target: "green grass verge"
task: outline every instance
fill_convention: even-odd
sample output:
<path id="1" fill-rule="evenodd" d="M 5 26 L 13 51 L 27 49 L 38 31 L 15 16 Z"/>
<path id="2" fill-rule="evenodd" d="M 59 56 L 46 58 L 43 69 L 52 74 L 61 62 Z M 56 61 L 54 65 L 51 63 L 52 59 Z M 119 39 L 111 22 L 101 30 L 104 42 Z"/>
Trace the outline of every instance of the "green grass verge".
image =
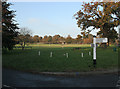
<path id="1" fill-rule="evenodd" d="M 93 60 L 92 53 L 92 48 L 89 47 L 89 45 L 64 45 L 64 48 L 61 47 L 61 45 L 57 45 L 51 44 L 52 45 L 46 44 L 47 45 L 40 44 L 36 44 L 38 45 L 32 44 L 34 45 L 29 45 L 32 46 L 32 49 L 27 49 L 23 50 L 19 49 L 15 49 L 11 51 L 9 51 L 5 53 L 3 51 L 3 57 L 2 55 L 3 61 L 2 59 L 3 65 L 4 67 L 13 68 L 18 70 L 31 71 L 35 71 L 44 72 L 46 71 L 59 72 L 57 71 L 61 72 L 66 71 L 70 72 L 72 71 L 76 72 L 83 71 L 89 71 L 93 70 L 93 67 L 88 67 L 91 66 L 92 66 Z M 118 66 L 118 52 L 114 52 L 113 49 L 113 47 L 110 47 L 106 49 L 98 48 L 97 49 L 97 66 L 96 70 L 103 70 L 117 68 Z M 79 50 L 73 50 L 73 47 L 81 47 L 81 49 Z M 69 53 L 69 58 L 66 58 L 66 56 L 64 56 L 65 53 Z M 53 56 L 51 59 L 50 56 L 50 52 L 53 52 Z M 81 54 L 82 53 L 84 53 L 84 57 L 82 59 Z M 40 50 L 41 54 L 39 57 L 38 53 Z M 91 52 L 91 55 L 89 55 L 89 52 Z"/>

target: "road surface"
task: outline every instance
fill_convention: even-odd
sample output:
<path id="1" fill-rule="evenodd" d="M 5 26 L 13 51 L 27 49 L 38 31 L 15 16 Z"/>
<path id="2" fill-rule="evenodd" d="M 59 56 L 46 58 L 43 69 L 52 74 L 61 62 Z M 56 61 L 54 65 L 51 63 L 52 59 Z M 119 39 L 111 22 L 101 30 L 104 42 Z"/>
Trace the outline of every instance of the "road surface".
<path id="1" fill-rule="evenodd" d="M 4 85 L 15 87 L 116 87 L 118 79 L 118 75 L 116 74 L 110 74 L 94 75 L 86 75 L 70 77 L 60 76 L 44 75 L 38 74 L 34 74 L 18 71 L 7 69 L 3 69 L 2 76 L 3 74 L 3 80 L 2 78 L 3 84 Z"/>

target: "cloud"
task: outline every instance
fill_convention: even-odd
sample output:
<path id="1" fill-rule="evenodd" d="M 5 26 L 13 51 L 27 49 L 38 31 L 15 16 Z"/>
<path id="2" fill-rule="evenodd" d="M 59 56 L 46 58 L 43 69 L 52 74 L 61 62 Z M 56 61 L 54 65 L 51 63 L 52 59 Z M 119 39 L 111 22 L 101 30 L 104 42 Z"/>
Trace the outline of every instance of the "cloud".
<path id="1" fill-rule="evenodd" d="M 40 22 L 40 20 L 36 18 L 31 18 L 26 21 L 30 24 L 35 24 Z"/>

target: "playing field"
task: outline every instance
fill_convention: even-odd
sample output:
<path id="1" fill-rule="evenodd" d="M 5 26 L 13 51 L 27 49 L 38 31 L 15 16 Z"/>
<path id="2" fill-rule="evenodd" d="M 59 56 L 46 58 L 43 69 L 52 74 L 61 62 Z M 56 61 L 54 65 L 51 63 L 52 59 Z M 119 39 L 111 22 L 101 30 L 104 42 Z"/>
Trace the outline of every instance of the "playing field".
<path id="1" fill-rule="evenodd" d="M 7 52 L 3 52 L 3 57 L 2 55 L 3 61 L 3 66 L 6 67 L 15 69 L 19 70 L 32 71 L 55 71 L 53 72 L 60 71 L 70 71 L 68 72 L 75 71 L 90 71 L 94 69 L 92 65 L 93 61 L 93 52 L 91 47 L 89 46 L 91 45 L 76 45 L 78 44 L 64 45 L 64 46 L 57 44 L 59 45 L 53 44 L 34 44 L 32 45 L 28 45 L 32 47 L 32 49 L 30 48 L 26 48 L 25 50 L 21 50 L 21 48 L 15 48 L 14 50 Z M 106 49 L 101 48 L 97 48 L 97 66 L 96 70 L 100 70 L 113 69 L 118 67 L 118 52 L 113 51 L 113 47 L 110 47 Z M 68 55 L 65 54 L 68 53 Z M 52 51 L 52 55 L 51 53 Z M 83 56 L 82 54 L 83 52 Z"/>

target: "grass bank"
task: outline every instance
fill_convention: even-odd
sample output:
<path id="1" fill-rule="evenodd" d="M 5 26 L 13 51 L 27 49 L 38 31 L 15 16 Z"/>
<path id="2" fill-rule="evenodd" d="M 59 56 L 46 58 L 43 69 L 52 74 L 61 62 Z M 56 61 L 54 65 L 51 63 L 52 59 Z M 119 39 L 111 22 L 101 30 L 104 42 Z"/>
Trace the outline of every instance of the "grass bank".
<path id="1" fill-rule="evenodd" d="M 93 67 L 89 67 L 92 66 L 93 58 L 92 53 L 92 48 L 88 46 L 91 46 L 89 45 L 64 45 L 63 49 L 62 46 L 58 44 L 59 45 L 51 44 L 52 45 L 47 44 L 43 45 L 44 44 L 32 44 L 32 49 L 27 49 L 23 50 L 19 49 L 15 49 L 11 51 L 9 51 L 5 53 L 3 53 L 3 65 L 4 67 L 13 68 L 18 70 L 31 71 L 48 72 L 65 72 L 63 71 L 72 72 L 89 71 L 93 70 Z M 103 70 L 117 68 L 118 66 L 118 52 L 114 52 L 113 49 L 113 47 L 110 47 L 106 49 L 101 48 L 97 48 L 97 66 L 96 70 Z M 78 50 L 79 49 L 72 49 L 75 47 L 82 47 Z M 65 54 L 68 53 L 69 55 L 68 59 L 64 54 Z M 52 57 L 50 57 L 50 52 L 54 53 Z M 84 53 L 84 57 L 81 56 L 81 53 Z M 38 54 L 40 50 L 40 55 L 38 55 Z M 89 55 L 89 52 L 91 52 L 91 55 Z"/>

